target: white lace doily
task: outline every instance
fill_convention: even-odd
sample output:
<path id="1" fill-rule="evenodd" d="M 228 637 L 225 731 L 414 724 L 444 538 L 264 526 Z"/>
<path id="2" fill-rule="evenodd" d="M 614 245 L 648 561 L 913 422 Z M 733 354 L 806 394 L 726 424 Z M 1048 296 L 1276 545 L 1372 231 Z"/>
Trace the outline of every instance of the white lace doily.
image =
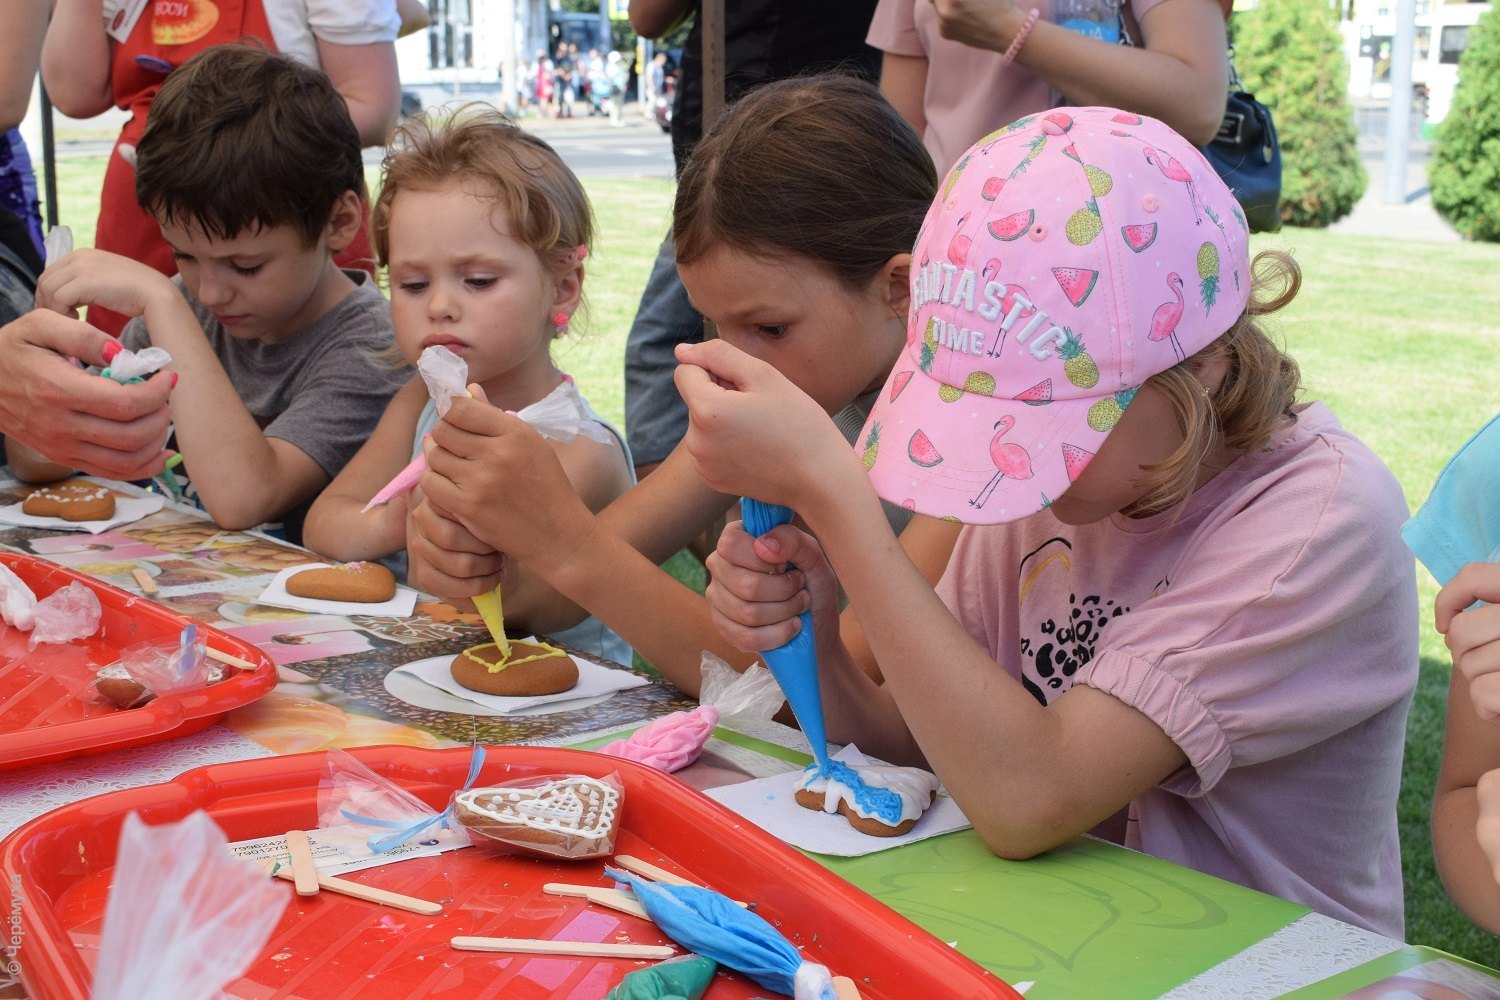
<path id="1" fill-rule="evenodd" d="M 6 836 L 23 823 L 54 808 L 106 792 L 168 781 L 186 770 L 200 766 L 270 756 L 269 750 L 222 725 L 215 725 L 200 732 L 172 740 L 102 754 L 0 772 L 0 837 Z"/>
<path id="2" fill-rule="evenodd" d="M 1216 1000 L 1251 1000 L 1275 997 L 1353 968 L 1402 947 L 1403 943 L 1320 914 L 1309 913 L 1268 937 L 1164 995 L 1163 1000 L 1187 1000 L 1207 997 Z"/>

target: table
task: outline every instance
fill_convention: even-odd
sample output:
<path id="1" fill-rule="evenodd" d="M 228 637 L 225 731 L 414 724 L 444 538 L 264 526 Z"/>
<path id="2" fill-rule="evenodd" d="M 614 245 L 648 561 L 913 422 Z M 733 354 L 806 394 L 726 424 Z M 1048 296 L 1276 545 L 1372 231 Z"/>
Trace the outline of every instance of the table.
<path id="1" fill-rule="evenodd" d="M 589 708 L 521 718 L 484 718 L 415 706 L 385 686 L 390 668 L 423 657 L 455 653 L 485 634 L 478 618 L 433 600 L 420 600 L 411 617 L 315 616 L 258 605 L 252 601 L 279 568 L 307 561 L 307 553 L 252 533 L 220 531 L 194 510 L 170 507 L 143 520 L 93 536 L 0 526 L 0 545 L 62 563 L 139 593 L 133 570 L 145 570 L 160 591 L 152 598 L 194 619 L 258 643 L 278 665 L 281 681 L 275 691 L 207 730 L 169 742 L 0 773 L 0 836 L 47 809 L 100 792 L 165 780 L 193 766 L 286 753 L 387 743 L 420 746 L 521 743 L 595 747 L 662 714 L 695 704 L 659 679 Z M 1029 997 L 1260 997 L 1307 987 L 1309 1000 L 1340 995 L 1351 987 L 1440 956 L 1310 912 L 1306 908 L 1110 844 L 1082 838 L 1027 863 L 994 858 L 972 831 L 961 831 L 859 858 L 813 857 L 1013 984 L 1033 983 Z M 756 757 L 805 763 L 810 749 L 799 731 L 768 723 L 717 732 L 704 761 L 678 776 L 703 788 Z M 1342 973 L 1340 987 L 1315 985 Z"/>

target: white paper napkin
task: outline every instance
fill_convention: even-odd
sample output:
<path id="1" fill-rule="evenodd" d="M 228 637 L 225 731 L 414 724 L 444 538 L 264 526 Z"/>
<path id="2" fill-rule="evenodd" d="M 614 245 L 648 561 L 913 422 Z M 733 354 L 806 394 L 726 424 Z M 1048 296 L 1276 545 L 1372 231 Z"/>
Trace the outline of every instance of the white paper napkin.
<path id="1" fill-rule="evenodd" d="M 399 584 L 391 600 L 379 603 L 346 602 L 312 599 L 293 595 L 287 592 L 286 581 L 291 576 L 307 569 L 328 568 L 330 564 L 313 562 L 287 568 L 279 572 L 261 594 L 255 599 L 255 603 L 327 615 L 351 615 L 407 617 L 413 613 L 417 595 L 415 591 Z"/>
<path id="2" fill-rule="evenodd" d="M 392 673 L 405 672 L 453 696 L 503 714 L 557 702 L 591 698 L 649 684 L 646 678 L 623 669 L 612 669 L 584 658 L 570 656 L 578 667 L 579 679 L 575 687 L 554 694 L 526 697 L 508 697 L 484 694 L 466 688 L 454 681 L 449 669 L 454 657 L 450 655 L 421 660 L 403 665 Z M 535 636 L 524 641 L 536 642 Z"/>
<path id="3" fill-rule="evenodd" d="M 856 831 L 844 816 L 809 809 L 796 803 L 794 794 L 803 772 L 799 769 L 762 778 L 708 789 L 705 793 L 776 837 L 804 850 L 842 857 L 862 856 L 968 827 L 969 823 L 952 799 L 940 791 L 935 801 L 907 834 L 893 837 L 878 837 Z M 850 764 L 872 763 L 851 744 L 835 754 L 833 759 Z"/>
<path id="4" fill-rule="evenodd" d="M 23 512 L 21 504 L 0 506 L 0 522 L 21 526 L 97 534 L 118 525 L 137 521 L 160 510 L 165 505 L 165 498 L 159 495 L 127 496 L 115 493 L 115 512 L 110 519 L 90 521 L 68 521 L 60 517 L 30 515 Z"/>

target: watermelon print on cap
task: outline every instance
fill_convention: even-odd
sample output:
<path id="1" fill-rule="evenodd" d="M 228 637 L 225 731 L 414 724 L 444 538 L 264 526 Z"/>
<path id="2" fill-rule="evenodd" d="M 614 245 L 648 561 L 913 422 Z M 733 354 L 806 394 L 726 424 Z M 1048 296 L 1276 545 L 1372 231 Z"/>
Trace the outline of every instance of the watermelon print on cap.
<path id="1" fill-rule="evenodd" d="M 1159 121 L 1107 108 L 1070 108 L 1016 122 L 986 137 L 961 157 L 925 220 L 914 251 L 908 345 L 879 396 L 857 448 L 881 497 L 930 516 L 971 523 L 998 523 L 1023 518 L 1047 506 L 1081 476 L 1146 379 L 1194 355 L 1231 328 L 1244 310 L 1249 290 L 1248 235 L 1228 189 L 1193 147 Z M 905 444 L 878 448 L 882 435 Z"/>

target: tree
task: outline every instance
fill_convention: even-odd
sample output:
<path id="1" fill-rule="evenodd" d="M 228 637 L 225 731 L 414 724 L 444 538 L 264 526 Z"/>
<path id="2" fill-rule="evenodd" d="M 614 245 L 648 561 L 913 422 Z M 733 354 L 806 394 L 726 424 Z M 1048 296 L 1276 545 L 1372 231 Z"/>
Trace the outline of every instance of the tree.
<path id="1" fill-rule="evenodd" d="M 1428 172 L 1434 206 L 1458 231 L 1471 239 L 1500 242 L 1500 18 L 1492 11 L 1483 15 L 1469 33 L 1469 44 L 1459 60 L 1457 85 L 1451 108 L 1437 132 L 1437 147 Z"/>
<path id="2" fill-rule="evenodd" d="M 1325 226 L 1348 214 L 1367 188 L 1368 176 L 1359 158 L 1353 110 L 1347 99 L 1347 68 L 1336 23 L 1338 11 L 1325 0 L 1275 0 L 1235 14 L 1232 24 L 1237 67 L 1246 88 L 1271 109 L 1279 139 L 1283 162 L 1281 201 L 1283 221 L 1296 226 Z"/>

